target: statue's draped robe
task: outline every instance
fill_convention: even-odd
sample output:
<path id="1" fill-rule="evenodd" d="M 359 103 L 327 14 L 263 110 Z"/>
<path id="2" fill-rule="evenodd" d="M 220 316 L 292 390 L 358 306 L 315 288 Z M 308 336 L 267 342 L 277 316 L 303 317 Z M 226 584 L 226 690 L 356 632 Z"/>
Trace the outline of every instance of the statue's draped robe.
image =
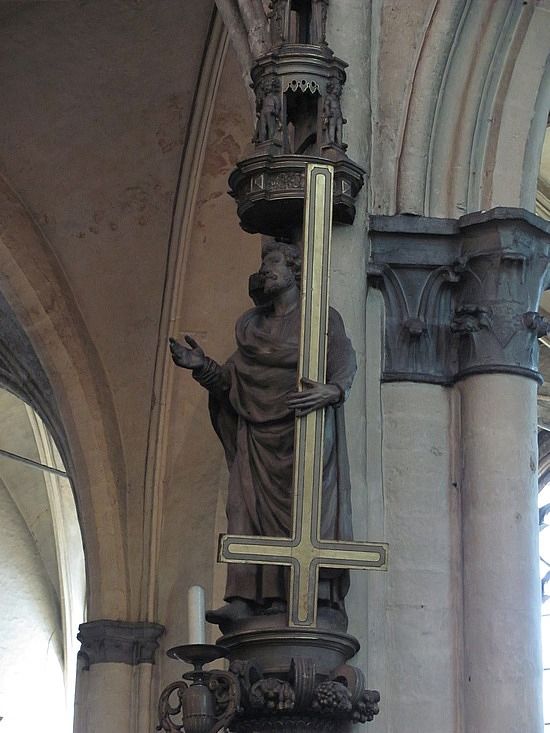
<path id="1" fill-rule="evenodd" d="M 210 411 L 213 425 L 224 447 L 230 474 L 227 505 L 228 533 L 244 535 L 289 536 L 291 531 L 293 451 L 295 414 L 285 405 L 289 394 L 296 391 L 300 325 L 299 307 L 286 316 L 275 316 L 269 306 L 261 306 L 246 312 L 236 323 L 237 350 L 221 368 L 211 361 L 196 378 L 210 390 Z M 343 410 L 339 409 L 351 385 L 356 369 L 355 354 L 339 314 L 332 307 L 329 312 L 327 382 L 338 386 L 342 392 L 339 405 L 326 407 L 321 538 L 326 539 L 352 540 L 349 466 L 347 456 Z M 225 600 L 238 597 L 261 604 L 286 597 L 286 570 L 282 567 L 229 564 Z M 319 598 L 339 607 L 349 585 L 348 572 L 321 570 Z"/>

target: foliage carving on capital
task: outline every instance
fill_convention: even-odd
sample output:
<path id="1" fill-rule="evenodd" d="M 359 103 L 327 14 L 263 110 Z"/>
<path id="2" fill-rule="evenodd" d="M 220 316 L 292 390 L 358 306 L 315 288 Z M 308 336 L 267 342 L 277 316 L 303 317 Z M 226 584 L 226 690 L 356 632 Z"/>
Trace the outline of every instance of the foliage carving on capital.
<path id="1" fill-rule="evenodd" d="M 415 374 L 415 381 L 446 383 L 451 380 L 456 357 L 452 345 L 446 337 L 450 311 L 455 289 L 460 277 L 452 265 L 436 266 L 430 265 L 412 268 L 407 265 L 401 266 L 396 263 L 389 263 L 379 267 L 375 266 L 368 269 L 368 276 L 372 284 L 382 291 L 386 308 L 385 361 L 385 377 L 389 382 L 409 379 L 411 374 Z"/>
<path id="2" fill-rule="evenodd" d="M 538 379 L 538 334 L 525 317 L 527 312 L 535 312 L 548 264 L 547 256 L 538 252 L 533 238 L 514 223 L 508 226 L 496 225 L 492 232 L 486 233 L 476 246 L 473 241 L 467 242 L 467 264 L 451 322 L 451 332 L 458 338 L 459 375 L 491 371 L 524 374 Z"/>
<path id="3" fill-rule="evenodd" d="M 461 336 L 478 332 L 485 328 L 489 329 L 492 326 L 491 313 L 489 309 L 473 304 L 465 304 L 456 309 L 455 313 L 450 325 L 451 331 Z"/>
<path id="4" fill-rule="evenodd" d="M 159 644 L 159 640 L 165 630 L 162 625 L 150 622 L 126 622 L 114 620 L 98 620 L 81 624 L 77 637 L 81 644 L 79 655 L 85 659 L 87 667 L 96 663 L 120 663 L 134 665 L 145 663 L 154 663 L 155 654 Z"/>
<path id="5" fill-rule="evenodd" d="M 537 312 L 540 295 L 547 283 L 550 254 L 550 226 L 524 210 L 502 208 L 463 217 L 458 220 L 439 220 L 420 217 L 373 217 L 371 230 L 372 256 L 367 274 L 371 284 L 383 292 L 386 310 L 384 377 L 386 381 L 402 380 L 449 384 L 469 374 L 491 372 L 520 374 L 538 380 L 538 338 L 547 333 L 547 324 Z"/>

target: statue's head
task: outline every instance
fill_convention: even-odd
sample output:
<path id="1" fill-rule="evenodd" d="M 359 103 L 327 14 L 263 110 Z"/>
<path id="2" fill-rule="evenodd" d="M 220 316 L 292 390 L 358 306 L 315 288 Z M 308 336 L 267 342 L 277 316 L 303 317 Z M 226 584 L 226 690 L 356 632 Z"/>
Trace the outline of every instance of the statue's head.
<path id="1" fill-rule="evenodd" d="M 340 97 L 342 92 L 342 88 L 340 83 L 335 80 L 330 80 L 327 85 L 327 93 Z"/>
<path id="2" fill-rule="evenodd" d="M 295 283 L 299 288 L 301 280 L 301 268 L 302 260 L 300 248 L 295 245 L 274 240 L 264 245 L 262 253 L 262 264 L 260 272 L 264 278 L 264 293 L 269 294 L 275 294 L 278 290 L 283 290 Z"/>

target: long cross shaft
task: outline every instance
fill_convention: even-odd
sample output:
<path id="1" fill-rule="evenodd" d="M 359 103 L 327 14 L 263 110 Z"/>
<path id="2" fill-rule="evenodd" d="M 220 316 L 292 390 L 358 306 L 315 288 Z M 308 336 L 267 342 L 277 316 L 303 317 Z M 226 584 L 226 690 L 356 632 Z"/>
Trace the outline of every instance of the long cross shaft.
<path id="1" fill-rule="evenodd" d="M 321 409 L 302 417 L 296 417 L 293 483 L 294 492 L 291 537 L 251 537 L 226 534 L 220 538 L 219 561 L 228 562 L 289 566 L 290 570 L 289 597 L 289 625 L 295 627 L 307 627 L 316 625 L 319 568 L 350 569 L 386 569 L 387 546 L 381 543 L 329 540 L 320 539 L 323 468 L 324 422 L 325 410 Z M 330 165 L 308 164 L 304 218 L 304 243 L 301 297 L 301 336 L 300 341 L 299 384 L 303 377 L 325 383 L 328 340 L 328 304 L 334 168 Z"/>

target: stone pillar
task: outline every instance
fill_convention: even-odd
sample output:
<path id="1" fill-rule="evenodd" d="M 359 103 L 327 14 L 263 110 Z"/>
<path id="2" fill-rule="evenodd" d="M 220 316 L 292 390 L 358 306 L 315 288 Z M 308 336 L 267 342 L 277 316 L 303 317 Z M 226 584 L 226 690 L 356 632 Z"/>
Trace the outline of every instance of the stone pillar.
<path id="1" fill-rule="evenodd" d="M 384 501 L 385 505 L 385 538 L 390 549 L 385 605 L 385 644 L 383 649 L 369 646 L 368 655 L 383 655 L 387 663 L 379 720 L 374 722 L 369 733 L 421 731 L 425 733 L 455 733 L 460 704 L 457 669 L 459 660 L 460 557 L 459 550 L 458 493 L 452 482 L 451 391 L 438 385 L 403 382 L 385 383 L 382 388 Z"/>
<path id="2" fill-rule="evenodd" d="M 134 623 L 106 620 L 99 620 L 81 624 L 78 638 L 81 643 L 76 701 L 75 728 L 76 733 L 131 733 L 147 733 L 155 727 L 152 712 L 156 710 L 156 699 L 144 699 L 144 690 L 150 694 L 151 669 L 160 636 L 164 633 L 164 627 L 158 624 L 143 622 Z"/>
<path id="3" fill-rule="evenodd" d="M 462 477 L 461 481 L 464 570 L 464 703 L 465 733 L 517 733 L 540 733 L 543 727 L 541 702 L 542 668 L 540 649 L 540 589 L 538 551 L 536 398 L 536 381 L 520 376 L 501 374 L 478 374 L 464 379 L 460 384 L 462 428 Z"/>
<path id="4" fill-rule="evenodd" d="M 463 273 L 451 328 L 458 336 L 458 375 L 461 404 L 461 475 L 464 609 L 464 701 L 465 733 L 515 733 L 540 733 L 543 727 L 542 704 L 542 667 L 540 637 L 540 589 L 538 550 L 536 391 L 539 379 L 537 334 L 546 332 L 546 322 L 535 313 L 547 275 L 549 234 L 534 227 L 531 217 L 511 216 L 503 209 L 495 216 L 481 214 L 462 218 L 462 253 Z"/>
<path id="5" fill-rule="evenodd" d="M 390 545 L 389 575 L 385 594 L 387 679 L 411 691 L 411 670 L 429 668 L 430 652 L 450 663 L 438 666 L 437 679 L 427 676 L 432 692 L 420 706 L 430 714 L 445 689 L 455 708 L 437 722 L 429 716 L 417 725 L 426 733 L 539 733 L 542 729 L 542 671 L 540 643 L 540 589 L 538 565 L 536 402 L 538 339 L 550 326 L 536 311 L 542 290 L 548 283 L 550 226 L 524 210 L 502 208 L 447 221 L 403 216 L 371 218 L 370 284 L 382 291 L 385 304 L 385 339 L 382 375 L 383 385 L 384 487 L 386 538 Z M 448 474 L 441 470 L 439 498 L 435 496 L 430 442 L 440 404 L 425 409 L 436 384 L 454 395 L 446 421 L 451 450 L 460 461 Z M 432 587 L 431 607 L 455 611 L 454 638 L 434 622 L 427 631 L 420 623 L 417 634 L 407 632 L 421 617 L 414 603 Z M 428 565 L 424 552 L 433 547 L 434 565 L 447 567 L 433 587 L 421 580 L 421 570 Z M 409 512 L 422 511 L 415 523 L 423 525 L 423 547 L 404 513 L 406 492 L 413 492 Z M 381 730 L 403 733 L 411 729 L 404 710 L 398 719 L 391 718 Z M 406 475 L 406 457 L 398 451 L 410 437 L 410 489 Z M 399 708 L 398 689 L 387 686 L 386 702 Z M 412 382 L 423 382 L 429 392 L 422 401 Z M 406 568 L 407 553 L 417 555 Z M 437 641 L 425 643 L 435 633 Z M 419 691 L 425 682 L 421 673 Z M 396 658 L 403 666 L 394 668 Z"/>

